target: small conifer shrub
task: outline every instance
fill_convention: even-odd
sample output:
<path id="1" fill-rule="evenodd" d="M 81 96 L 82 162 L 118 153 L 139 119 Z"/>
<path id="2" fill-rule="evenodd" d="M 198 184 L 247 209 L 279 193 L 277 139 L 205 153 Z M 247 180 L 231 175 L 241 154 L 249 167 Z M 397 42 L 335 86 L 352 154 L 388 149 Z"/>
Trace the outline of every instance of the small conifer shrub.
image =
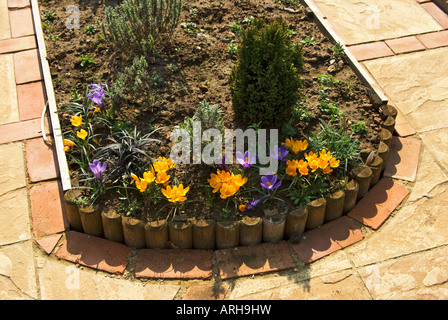
<path id="1" fill-rule="evenodd" d="M 245 124 L 261 123 L 262 126 L 270 126 L 281 123 L 290 118 L 294 107 L 300 96 L 300 90 L 303 82 L 300 77 L 303 67 L 302 47 L 290 40 L 290 31 L 284 19 L 277 19 L 269 23 L 255 18 L 250 27 L 242 32 L 240 44 L 237 51 L 237 62 L 231 72 L 230 77 L 230 88 L 233 107 L 236 116 Z"/>

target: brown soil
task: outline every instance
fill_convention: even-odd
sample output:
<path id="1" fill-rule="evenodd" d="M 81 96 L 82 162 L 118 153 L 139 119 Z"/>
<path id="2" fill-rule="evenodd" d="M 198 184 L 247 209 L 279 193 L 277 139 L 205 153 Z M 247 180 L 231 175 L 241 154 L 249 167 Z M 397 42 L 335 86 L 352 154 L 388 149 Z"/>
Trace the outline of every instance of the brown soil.
<path id="1" fill-rule="evenodd" d="M 334 44 L 320 32 L 317 26 L 307 14 L 304 7 L 288 6 L 296 11 L 285 10 L 285 6 L 272 0 L 206 1 L 193 0 L 185 2 L 180 22 L 194 22 L 206 36 L 185 32 L 179 25 L 170 41 L 162 51 L 162 56 L 150 65 L 165 80 L 163 86 L 153 90 L 154 99 L 144 108 L 132 103 L 119 107 L 116 115 L 118 121 L 129 121 L 143 133 L 149 132 L 150 127 L 168 126 L 168 130 L 161 132 L 161 137 L 167 140 L 168 133 L 187 116 L 191 117 L 201 101 L 205 99 L 212 104 L 219 104 L 225 112 L 224 121 L 226 128 L 245 128 L 235 121 L 231 103 L 228 78 L 236 59 L 235 55 L 226 51 L 227 46 L 233 39 L 238 46 L 238 39 L 229 26 L 250 16 L 267 19 L 282 17 L 296 34 L 291 39 L 298 42 L 304 39 L 314 37 L 315 46 L 304 46 L 303 51 L 305 62 L 303 76 L 305 86 L 303 90 L 308 111 L 314 116 L 310 122 L 293 122 L 299 137 L 305 138 L 311 131 L 319 129 L 319 120 L 328 121 L 328 117 L 323 115 L 317 108 L 320 86 L 317 80 L 319 74 L 330 75 L 341 81 L 341 85 L 331 92 L 330 99 L 337 100 L 341 111 L 347 114 L 346 120 L 353 122 L 365 121 L 369 132 L 360 136 L 363 160 L 372 150 L 376 150 L 379 140 L 380 119 L 377 108 L 372 106 L 368 90 L 364 87 L 343 58 L 334 58 L 331 48 Z M 56 21 L 44 25 L 48 55 L 58 105 L 69 102 L 75 89 L 81 95 L 90 83 L 113 83 L 119 72 L 129 65 L 129 61 L 116 55 L 113 48 L 102 39 L 99 21 L 103 21 L 103 6 L 117 4 L 117 0 L 49 0 L 40 2 L 41 18 L 49 11 L 56 13 Z M 214 168 L 206 165 L 193 165 L 178 171 L 185 173 L 184 185 L 190 185 L 189 198 L 202 199 L 206 197 L 207 179 Z M 64 10 L 71 5 L 79 6 L 80 28 L 69 30 L 65 24 L 69 14 Z M 213 204 L 193 204 L 187 212 L 205 215 L 216 215 L 218 203 L 214 200 Z M 81 55 L 93 54 L 94 63 L 86 68 L 80 67 Z M 86 35 L 84 28 L 93 23 L 99 31 L 93 35 Z M 160 148 L 154 157 L 169 156 L 168 148 Z M 68 115 L 61 115 L 62 126 L 69 125 Z M 166 68 L 171 63 L 180 69 L 175 73 Z M 72 167 L 74 178 L 77 174 L 76 167 Z"/>

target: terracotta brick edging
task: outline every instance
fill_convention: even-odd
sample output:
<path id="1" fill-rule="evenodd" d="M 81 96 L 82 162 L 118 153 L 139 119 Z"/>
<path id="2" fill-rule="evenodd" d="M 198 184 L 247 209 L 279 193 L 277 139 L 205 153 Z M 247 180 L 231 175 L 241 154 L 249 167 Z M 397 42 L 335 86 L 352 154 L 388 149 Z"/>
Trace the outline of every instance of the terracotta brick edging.
<path id="1" fill-rule="evenodd" d="M 441 26 L 442 30 L 407 36 L 392 39 L 388 39 L 367 43 L 355 44 L 348 46 L 349 51 L 351 51 L 358 61 L 362 61 L 418 51 L 446 46 L 448 46 L 448 13 L 444 12 L 437 4 L 430 0 L 425 0 L 423 1 L 417 0 L 421 7 Z"/>
<path id="2" fill-rule="evenodd" d="M 62 198 L 67 186 L 60 176 L 58 180 L 34 185 L 30 191 L 34 235 L 37 242 L 48 255 L 54 254 L 58 258 L 98 270 L 121 275 L 130 268 L 131 261 L 135 261 L 134 271 L 137 278 L 196 279 L 209 279 L 217 269 L 221 280 L 256 274 L 299 268 L 304 264 L 309 264 L 334 252 L 345 248 L 364 239 L 359 223 L 376 230 L 381 226 L 390 215 L 407 197 L 409 190 L 385 176 L 360 200 L 352 211 L 339 218 L 314 229 L 305 232 L 301 241 L 297 243 L 286 241 L 261 243 L 257 245 L 216 250 L 180 249 L 133 249 L 124 244 L 70 230 L 65 215 Z M 43 71 L 43 79 L 48 100 L 54 103 L 54 95 L 51 78 L 46 77 L 45 49 L 44 44 L 39 37 L 40 20 L 34 19 L 40 61 L 33 60 Z M 380 103 L 388 103 L 387 99 L 369 75 L 359 69 L 357 74 L 374 90 Z M 326 28 L 328 34 L 338 37 L 316 9 L 314 13 L 321 26 Z M 31 11 L 35 17 L 39 17 L 36 0 L 31 0 Z M 356 70 L 359 64 L 350 52 L 346 50 L 352 65 Z M 45 193 L 44 203 L 36 201 L 37 195 Z M 61 159 L 65 162 L 65 157 L 56 156 L 61 171 Z M 52 129 L 58 129 L 57 123 L 53 118 Z M 58 135 L 53 130 L 53 138 Z M 304 0 L 307 4 L 312 2 Z"/>

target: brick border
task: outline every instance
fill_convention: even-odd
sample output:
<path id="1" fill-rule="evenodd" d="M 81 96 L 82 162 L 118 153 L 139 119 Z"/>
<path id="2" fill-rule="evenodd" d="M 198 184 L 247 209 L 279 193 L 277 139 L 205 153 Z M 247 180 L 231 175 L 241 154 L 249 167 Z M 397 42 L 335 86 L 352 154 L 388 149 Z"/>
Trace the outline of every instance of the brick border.
<path id="1" fill-rule="evenodd" d="M 416 0 L 425 11 L 429 13 L 432 18 L 441 26 L 442 30 L 420 34 L 412 35 L 390 39 L 360 44 L 349 45 L 348 48 L 351 51 L 358 61 L 362 61 L 390 56 L 436 48 L 441 47 L 448 46 L 448 13 L 444 12 L 434 1 L 428 0 Z"/>
<path id="2" fill-rule="evenodd" d="M 198 250 L 152 249 L 133 250 L 123 244 L 69 230 L 64 211 L 62 196 L 65 189 L 60 179 L 47 182 L 35 181 L 30 191 L 33 230 L 36 241 L 48 255 L 55 254 L 56 257 L 92 268 L 115 274 L 123 274 L 133 259 L 137 261 L 137 277 L 146 278 L 179 278 L 188 279 L 199 278 L 203 279 L 210 278 L 215 270 L 219 270 L 219 276 L 223 279 L 290 269 L 300 267 L 303 263 L 308 264 L 362 240 L 364 236 L 356 221 L 374 229 L 378 228 L 405 199 L 410 191 L 387 178 L 383 178 L 355 207 L 350 213 L 322 226 L 304 233 L 304 239 L 297 244 L 284 241 L 276 243 L 264 243 L 248 247 L 240 247 L 211 251 Z M 0 41 L 0 53 L 19 52 L 36 49 L 36 43 L 30 40 L 28 36 Z M 40 63 L 47 99 L 51 100 L 53 92 L 51 78 L 45 77 L 47 67 L 44 43 L 39 38 L 40 20 L 34 22 L 40 59 Z M 345 43 L 310 0 L 303 0 L 312 11 L 319 24 L 334 41 Z M 369 74 L 361 67 L 357 72 L 360 76 L 375 92 L 379 101 L 384 103 L 388 101 Z M 9 0 L 10 9 L 32 7 L 33 16 L 38 15 L 37 0 Z M 30 124 L 36 124 L 41 119 L 33 119 L 9 125 L 0 126 L 0 131 L 6 132 L 13 127 L 28 128 Z M 31 132 L 17 137 L 12 136 L 0 143 L 34 138 L 40 135 L 36 126 Z M 361 66 L 351 53 L 345 47 L 350 63 L 355 69 Z M 192 254 L 198 256 L 201 260 L 199 264 L 191 260 Z M 392 198 L 390 190 L 400 189 L 399 193 L 393 192 Z M 53 137 L 58 136 L 54 134 L 55 126 L 52 120 Z M 154 256 L 159 257 L 158 263 L 154 263 Z M 376 223 L 364 223 L 368 220 Z M 56 157 L 59 162 L 62 157 Z M 152 264 L 147 261 L 152 258 Z M 43 199 L 38 203 L 37 198 Z M 382 209 L 378 210 L 379 203 Z M 366 205 L 369 209 L 363 210 Z"/>

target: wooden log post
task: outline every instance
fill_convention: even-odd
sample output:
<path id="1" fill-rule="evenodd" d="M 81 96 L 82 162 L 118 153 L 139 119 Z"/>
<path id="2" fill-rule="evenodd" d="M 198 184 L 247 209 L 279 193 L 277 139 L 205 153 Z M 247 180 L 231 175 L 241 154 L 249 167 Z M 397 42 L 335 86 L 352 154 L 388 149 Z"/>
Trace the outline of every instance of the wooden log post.
<path id="1" fill-rule="evenodd" d="M 103 225 L 104 237 L 109 240 L 117 242 L 124 243 L 124 238 L 122 222 L 122 216 L 119 214 L 112 208 L 108 206 L 104 206 L 102 210 L 101 216 Z"/>
<path id="2" fill-rule="evenodd" d="M 75 201 L 76 197 L 80 194 L 80 190 L 74 189 L 68 189 L 64 194 L 64 203 L 66 215 L 71 229 L 75 231 L 81 232 L 85 231 L 83 229 L 82 222 L 80 217 L 79 208 Z"/>
<path id="3" fill-rule="evenodd" d="M 165 219 L 161 220 L 156 220 L 146 223 L 145 228 L 145 237 L 146 247 L 152 249 L 161 249 L 166 248 L 169 240 L 168 225 Z"/>

